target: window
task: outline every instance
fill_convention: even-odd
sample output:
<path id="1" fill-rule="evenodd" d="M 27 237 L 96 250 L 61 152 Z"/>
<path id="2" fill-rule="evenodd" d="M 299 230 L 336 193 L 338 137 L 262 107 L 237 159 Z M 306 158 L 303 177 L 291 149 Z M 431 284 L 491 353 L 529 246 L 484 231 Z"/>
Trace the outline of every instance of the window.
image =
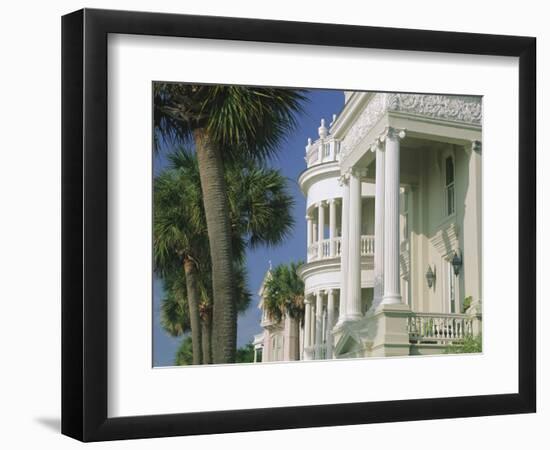
<path id="1" fill-rule="evenodd" d="M 455 185 L 454 160 L 452 156 L 448 156 L 445 160 L 445 191 L 446 215 L 454 214 L 455 210 Z"/>

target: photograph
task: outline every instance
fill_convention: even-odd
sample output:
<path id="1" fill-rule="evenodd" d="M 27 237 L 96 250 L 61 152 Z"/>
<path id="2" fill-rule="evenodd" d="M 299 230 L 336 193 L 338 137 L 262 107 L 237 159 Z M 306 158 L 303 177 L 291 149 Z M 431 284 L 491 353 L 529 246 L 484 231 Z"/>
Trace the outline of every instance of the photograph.
<path id="1" fill-rule="evenodd" d="M 243 363 L 251 364 L 344 359 L 468 354 L 482 352 L 482 151 L 483 97 L 469 95 L 206 84 L 177 81 L 152 81 L 152 130 L 153 190 L 152 245 L 153 279 L 152 305 L 153 367 Z"/>

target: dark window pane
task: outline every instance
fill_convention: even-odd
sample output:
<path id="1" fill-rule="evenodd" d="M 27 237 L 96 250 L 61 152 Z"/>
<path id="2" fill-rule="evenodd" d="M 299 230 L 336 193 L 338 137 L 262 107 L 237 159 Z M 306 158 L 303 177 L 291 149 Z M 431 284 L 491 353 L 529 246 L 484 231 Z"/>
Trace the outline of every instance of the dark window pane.
<path id="1" fill-rule="evenodd" d="M 446 185 L 448 185 L 454 182 L 454 169 L 453 158 L 451 157 L 447 157 L 446 160 Z"/>

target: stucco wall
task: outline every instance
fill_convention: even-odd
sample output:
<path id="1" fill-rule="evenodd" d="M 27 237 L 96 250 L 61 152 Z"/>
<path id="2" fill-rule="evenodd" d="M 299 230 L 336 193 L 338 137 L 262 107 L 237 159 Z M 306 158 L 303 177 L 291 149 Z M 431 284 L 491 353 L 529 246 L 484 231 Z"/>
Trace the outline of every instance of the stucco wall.
<path id="1" fill-rule="evenodd" d="M 430 146 L 410 151 L 416 153 L 417 167 L 404 167 L 410 171 L 416 170 L 419 175 L 417 186 L 413 186 L 409 195 L 410 232 L 412 308 L 419 311 L 450 312 L 449 306 L 446 302 L 448 285 L 448 263 L 457 249 L 462 253 L 463 265 L 456 281 L 456 312 L 460 312 L 460 306 L 467 295 L 479 300 L 481 285 L 481 226 L 479 201 L 481 197 L 480 189 L 480 154 L 466 151 L 464 147 L 450 144 L 440 146 Z M 455 213 L 447 216 L 445 209 L 444 160 L 449 154 L 455 157 Z M 429 290 L 425 276 L 429 264 L 436 275 L 435 285 Z"/>

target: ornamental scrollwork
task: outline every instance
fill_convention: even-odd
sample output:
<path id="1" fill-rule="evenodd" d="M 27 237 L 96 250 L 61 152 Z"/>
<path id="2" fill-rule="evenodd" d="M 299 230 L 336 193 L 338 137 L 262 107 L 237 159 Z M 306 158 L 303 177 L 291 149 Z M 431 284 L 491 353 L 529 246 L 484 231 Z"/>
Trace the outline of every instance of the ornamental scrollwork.
<path id="1" fill-rule="evenodd" d="M 475 96 L 457 96 L 435 95 L 405 94 L 394 93 L 396 94 L 388 94 L 387 110 L 410 113 L 436 118 L 475 124 L 481 124 L 482 116 L 482 108 L 481 97 Z"/>
<path id="2" fill-rule="evenodd" d="M 451 121 L 480 125 L 482 120 L 482 106 L 481 97 L 474 96 L 432 95 L 393 93 L 376 93 L 369 101 L 346 135 L 341 144 L 341 153 L 339 159 L 343 160 L 353 149 L 357 147 L 379 120 L 388 112 L 398 112 Z M 374 151 L 376 146 L 371 143 L 370 150 Z"/>

